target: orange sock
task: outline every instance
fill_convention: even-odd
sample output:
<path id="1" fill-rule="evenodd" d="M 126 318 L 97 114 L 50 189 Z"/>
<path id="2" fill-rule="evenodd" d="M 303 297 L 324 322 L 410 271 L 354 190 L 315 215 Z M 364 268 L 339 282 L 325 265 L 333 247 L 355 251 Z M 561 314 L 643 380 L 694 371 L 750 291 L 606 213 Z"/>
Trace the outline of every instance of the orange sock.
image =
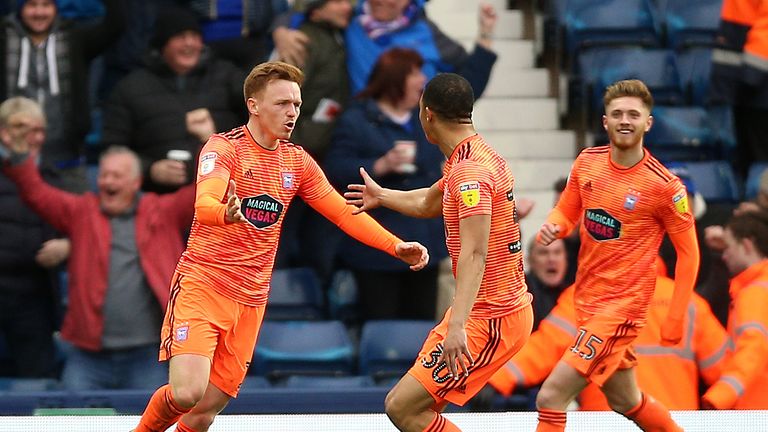
<path id="1" fill-rule="evenodd" d="M 640 403 L 636 406 L 624 414 L 628 418 L 637 424 L 643 431 L 650 432 L 683 432 L 683 429 L 677 425 L 671 417 L 667 408 L 650 396 L 642 394 Z"/>
<path id="2" fill-rule="evenodd" d="M 536 432 L 564 432 L 565 430 L 567 416 L 565 411 L 553 410 L 540 408 L 538 411 L 538 424 Z"/>
<path id="3" fill-rule="evenodd" d="M 152 396 L 141 418 L 140 423 L 135 430 L 135 432 L 163 432 L 173 424 L 177 422 L 182 415 L 190 410 L 179 407 L 173 399 L 170 386 L 167 384 L 158 389 Z"/>
<path id="4" fill-rule="evenodd" d="M 180 420 L 177 424 L 176 428 L 176 432 L 198 432 L 186 425 Z"/>
<path id="5" fill-rule="evenodd" d="M 438 413 L 435 413 L 435 417 L 432 421 L 424 430 L 424 432 L 461 432 L 461 430 L 454 424 Z"/>

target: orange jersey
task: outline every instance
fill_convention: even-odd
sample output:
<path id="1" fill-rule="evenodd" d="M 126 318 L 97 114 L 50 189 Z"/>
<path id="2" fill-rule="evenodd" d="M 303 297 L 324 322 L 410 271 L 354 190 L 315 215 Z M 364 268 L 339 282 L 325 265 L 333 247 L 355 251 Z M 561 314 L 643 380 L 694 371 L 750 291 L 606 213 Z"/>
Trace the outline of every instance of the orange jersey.
<path id="1" fill-rule="evenodd" d="M 281 142 L 275 150 L 268 150 L 257 144 L 246 127 L 242 126 L 225 133 L 212 136 L 201 151 L 197 184 L 211 177 L 236 181 L 236 191 L 242 202 L 243 214 L 250 223 L 214 226 L 200 223 L 195 215 L 187 245 L 176 270 L 183 275 L 193 274 L 209 283 L 214 290 L 227 297 L 246 305 L 259 306 L 266 304 L 269 288 L 269 284 L 282 225 L 288 205 L 296 194 L 306 201 L 317 200 L 334 191 L 314 160 L 300 147 L 288 142 Z M 221 196 L 221 203 L 226 202 L 227 196 Z"/>
<path id="2" fill-rule="evenodd" d="M 569 228 L 580 221 L 581 247 L 579 253 L 575 300 L 577 311 L 584 315 L 605 314 L 615 316 L 620 315 L 640 325 L 644 323 L 648 305 L 653 294 L 656 273 L 655 261 L 664 232 L 677 233 L 693 227 L 694 219 L 688 207 L 686 191 L 678 178 L 671 173 L 646 150 L 643 159 L 631 168 L 620 167 L 611 161 L 609 146 L 584 149 L 574 162 L 565 191 L 548 218 L 548 222 L 564 224 Z M 567 235 L 567 228 L 560 235 Z"/>
<path id="3" fill-rule="evenodd" d="M 506 161 L 488 145 L 480 135 L 473 135 L 457 146 L 445 165 L 442 178 L 438 182 L 438 186 L 443 192 L 442 205 L 446 234 L 446 241 L 455 277 L 458 258 L 461 247 L 459 231 L 459 220 L 474 215 L 491 215 L 491 224 L 488 251 L 483 278 L 474 304 L 469 316 L 474 318 L 491 319 L 506 315 L 530 303 L 531 299 L 524 281 L 524 275 L 520 229 L 517 219 L 513 192 L 514 180 Z"/>

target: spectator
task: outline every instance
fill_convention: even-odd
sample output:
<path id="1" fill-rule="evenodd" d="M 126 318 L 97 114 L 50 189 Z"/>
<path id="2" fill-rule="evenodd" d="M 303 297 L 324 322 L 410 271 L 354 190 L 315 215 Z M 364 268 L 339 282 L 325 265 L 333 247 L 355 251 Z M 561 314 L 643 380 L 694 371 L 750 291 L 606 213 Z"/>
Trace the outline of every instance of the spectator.
<path id="1" fill-rule="evenodd" d="M 243 73 L 230 63 L 212 58 L 202 42 L 200 27 L 194 14 L 182 8 L 166 8 L 158 15 L 152 44 L 153 48 L 145 68 L 133 72 L 118 83 L 106 106 L 104 119 L 103 146 L 120 145 L 130 147 L 141 157 L 143 170 L 143 190 L 161 193 L 173 191 L 183 185 L 191 183 L 194 178 L 194 160 L 202 144 L 217 130 L 228 130 L 244 119 L 241 84 Z"/>
<path id="2" fill-rule="evenodd" d="M 396 47 L 416 49 L 424 59 L 423 71 L 429 79 L 439 72 L 457 72 L 469 81 L 477 98 L 482 94 L 488 82 L 497 55 L 491 51 L 493 33 L 497 18 L 494 8 L 486 4 L 481 5 L 479 16 L 480 23 L 478 39 L 474 51 L 469 55 L 460 44 L 446 36 L 437 26 L 426 17 L 424 10 L 425 0 L 364 0 L 359 2 L 354 16 L 346 32 L 347 64 L 353 94 L 359 92 L 369 80 L 369 76 L 379 56 L 387 50 Z M 300 65 L 304 60 L 306 38 L 289 34 L 283 26 L 276 29 L 274 35 L 278 58 Z"/>
<path id="3" fill-rule="evenodd" d="M 765 391 L 768 381 L 768 301 L 768 214 L 760 211 L 743 213 L 733 217 L 726 225 L 724 235 L 725 249 L 722 257 L 733 276 L 730 283 L 731 304 L 727 329 L 734 346 L 734 353 L 728 360 L 718 381 L 709 388 L 702 398 L 702 407 L 712 409 L 744 409 L 751 410 L 768 409 L 768 397 Z"/>
<path id="4" fill-rule="evenodd" d="M 768 123 L 764 121 L 768 116 L 768 86 L 764 85 L 768 77 L 768 69 L 764 66 L 768 60 L 768 9 L 763 2 L 748 0 L 724 0 L 722 8 L 717 44 L 712 53 L 711 92 L 712 98 L 715 102 L 726 103 L 732 107 L 737 146 L 733 163 L 735 170 L 742 178 L 746 180 L 750 164 L 756 161 L 768 161 L 768 147 L 764 144 L 768 133 Z"/>
<path id="5" fill-rule="evenodd" d="M 664 275 L 657 275 L 656 288 L 650 306 L 647 325 L 640 332 L 634 344 L 634 351 L 637 357 L 637 377 L 640 388 L 671 409 L 682 410 L 694 410 L 699 408 L 699 379 L 709 385 L 717 380 L 725 360 L 728 343 L 727 334 L 703 299 L 694 293 L 689 303 L 684 326 L 686 331 L 682 340 L 675 346 L 661 346 L 660 329 L 666 317 L 675 283 Z M 555 307 L 519 353 L 491 379 L 490 383 L 496 391 L 507 397 L 517 388 L 532 387 L 541 384 L 560 359 L 563 352 L 570 347 L 577 332 L 573 300 L 574 286 L 564 291 Z M 581 410 L 610 410 L 603 394 L 594 383 L 590 383 L 581 393 L 578 399 Z"/>
<path id="6" fill-rule="evenodd" d="M 101 53 L 117 39 L 123 28 L 121 0 L 104 0 L 106 13 L 102 21 L 89 25 L 75 26 L 59 19 L 56 2 L 52 0 L 19 0 L 18 13 L 5 18 L 0 36 L 0 46 L 3 51 L 4 64 L 0 71 L 0 100 L 13 96 L 25 96 L 37 101 L 44 109 L 47 120 L 47 140 L 42 152 L 42 165 L 51 167 L 59 172 L 62 180 L 56 185 L 73 192 L 84 192 L 88 187 L 84 165 L 85 137 L 90 129 L 89 80 L 89 62 Z"/>
<path id="7" fill-rule="evenodd" d="M 0 332 L 7 343 L 14 367 L 11 373 L 18 377 L 53 378 L 57 375 L 53 336 L 58 300 L 55 283 L 57 276 L 56 268 L 69 254 L 69 240 L 58 238 L 54 229 L 44 222 L 23 203 L 14 184 L 5 175 L 0 175 L 0 227 L 0 313 Z M 34 151 L 39 152 L 45 139 L 45 119 L 41 107 L 31 99 L 20 97 L 13 97 L 0 104 L 0 140 L 6 145 L 15 140 L 25 140 Z M 43 173 L 48 179 L 52 175 L 47 170 Z"/>
<path id="8" fill-rule="evenodd" d="M 226 59 L 244 70 L 249 70 L 258 63 L 266 60 L 271 49 L 271 38 L 270 29 L 275 17 L 289 9 L 287 0 L 180 0 L 202 18 L 202 31 L 203 39 L 218 57 Z"/>
<path id="9" fill-rule="evenodd" d="M 358 181 L 360 167 L 365 168 L 376 181 L 384 187 L 394 189 L 408 189 L 428 187 L 441 178 L 443 157 L 439 147 L 429 144 L 419 123 L 418 112 L 419 101 L 426 81 L 421 69 L 423 61 L 417 51 L 403 48 L 392 48 L 379 58 L 367 86 L 339 119 L 325 165 L 330 181 L 340 188 Z M 415 239 L 427 247 L 432 259 L 426 268 L 417 273 L 402 269 L 397 260 L 358 244 L 349 237 L 344 237 L 340 249 L 345 252 L 340 255 L 341 265 L 351 269 L 356 279 L 362 320 L 377 319 L 435 319 L 439 260 L 447 256 L 441 218 L 415 219 L 386 208 L 379 208 L 369 212 L 375 219 L 398 236 Z"/>
<path id="10" fill-rule="evenodd" d="M 302 87 L 303 97 L 302 110 L 306 113 L 306 117 L 301 117 L 292 136 L 292 141 L 300 145 L 321 163 L 329 146 L 336 118 L 346 106 L 349 98 L 349 82 L 346 67 L 346 52 L 343 40 L 343 33 L 349 24 L 352 10 L 351 0 L 315 0 L 305 1 L 306 7 L 304 14 L 306 19 L 297 29 L 310 40 L 306 48 L 307 54 L 302 69 L 306 77 Z"/>
<path id="11" fill-rule="evenodd" d="M 297 29 L 311 41 L 307 46 L 307 57 L 302 69 L 305 75 L 305 80 L 302 86 L 302 109 L 307 115 L 300 117 L 292 135 L 292 141 L 302 146 L 317 162 L 322 163 L 330 143 L 334 125 L 338 116 L 347 104 L 349 97 L 349 86 L 346 68 L 346 57 L 342 34 L 350 20 L 352 8 L 350 0 L 315 0 L 305 3 L 304 15 L 306 19 Z M 300 200 L 294 200 L 284 222 L 283 233 L 276 263 L 277 267 L 296 266 L 308 266 L 314 269 L 324 284 L 329 280 L 334 269 L 336 247 L 341 239 L 340 233 L 330 222 Z"/>
<path id="12" fill-rule="evenodd" d="M 70 389 L 133 388 L 153 388 L 166 380 L 168 370 L 156 360 L 163 313 L 169 297 L 168 287 L 175 264 L 183 249 L 183 235 L 191 223 L 193 214 L 194 186 L 188 186 L 171 195 L 139 194 L 141 179 L 139 158 L 126 147 L 114 147 L 106 150 L 100 160 L 97 193 L 71 194 L 44 183 L 34 163 L 35 156 L 25 142 L 11 142 L 12 154 L 3 170 L 18 187 L 22 199 L 36 213 L 70 238 L 72 251 L 68 264 L 69 283 L 68 287 L 69 303 L 61 329 L 67 359 L 62 376 L 63 384 Z"/>
<path id="13" fill-rule="evenodd" d="M 534 238 L 529 241 L 527 260 L 529 269 L 526 275 L 526 283 L 533 296 L 534 320 L 533 330 L 537 329 L 542 318 L 548 314 L 556 304 L 561 293 L 568 285 L 564 283 L 568 264 L 566 256 L 565 242 L 559 239 L 547 246 L 537 243 Z"/>

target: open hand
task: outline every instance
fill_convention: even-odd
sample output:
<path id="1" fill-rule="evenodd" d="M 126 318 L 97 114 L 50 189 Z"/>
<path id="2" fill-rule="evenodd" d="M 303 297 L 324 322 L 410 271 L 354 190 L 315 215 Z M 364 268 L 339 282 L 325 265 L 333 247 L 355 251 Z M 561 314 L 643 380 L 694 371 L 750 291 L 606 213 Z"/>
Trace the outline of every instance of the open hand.
<path id="1" fill-rule="evenodd" d="M 290 29 L 281 26 L 276 28 L 273 32 L 273 39 L 275 46 L 278 60 L 291 64 L 300 68 L 304 66 L 307 54 L 306 50 L 306 46 L 309 42 L 309 38 L 302 32 L 298 30 Z"/>
<path id="2" fill-rule="evenodd" d="M 359 170 L 365 184 L 352 184 L 348 185 L 349 191 L 345 192 L 344 196 L 348 205 L 353 205 L 357 207 L 352 213 L 356 215 L 363 212 L 380 207 L 381 203 L 379 196 L 383 190 L 368 174 L 362 166 Z"/>
<path id="3" fill-rule="evenodd" d="M 400 259 L 410 265 L 410 269 L 416 271 L 423 269 L 429 263 L 429 257 L 428 250 L 424 246 L 417 242 L 402 242 L 396 245 L 396 254 Z"/>
<path id="4" fill-rule="evenodd" d="M 461 375 L 468 376 L 470 367 L 474 365 L 474 361 L 471 354 L 468 349 L 466 332 L 463 326 L 458 326 L 453 327 L 449 324 L 448 332 L 443 343 L 443 350 L 438 359 L 438 363 L 445 362 L 452 377 L 456 380 L 460 379 Z"/>
<path id="5" fill-rule="evenodd" d="M 241 202 L 236 193 L 236 185 L 234 180 L 230 180 L 227 192 L 228 199 L 227 204 L 227 208 L 225 212 L 225 221 L 227 224 L 248 222 L 241 211 Z"/>

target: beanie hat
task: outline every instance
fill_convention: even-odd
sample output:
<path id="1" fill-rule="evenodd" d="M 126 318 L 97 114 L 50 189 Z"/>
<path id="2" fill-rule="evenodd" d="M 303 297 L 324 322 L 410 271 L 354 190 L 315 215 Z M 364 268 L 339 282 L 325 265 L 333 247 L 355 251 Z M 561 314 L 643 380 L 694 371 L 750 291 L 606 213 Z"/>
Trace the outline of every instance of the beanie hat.
<path id="1" fill-rule="evenodd" d="M 304 15 L 309 16 L 313 10 L 323 6 L 329 0 L 305 0 L 303 1 L 304 9 Z"/>
<path id="2" fill-rule="evenodd" d="M 156 19 L 154 34 L 151 40 L 151 47 L 158 49 L 162 49 L 170 38 L 186 31 L 193 31 L 198 33 L 202 33 L 201 27 L 196 16 L 189 10 L 178 7 L 169 7 L 159 12 Z"/>

